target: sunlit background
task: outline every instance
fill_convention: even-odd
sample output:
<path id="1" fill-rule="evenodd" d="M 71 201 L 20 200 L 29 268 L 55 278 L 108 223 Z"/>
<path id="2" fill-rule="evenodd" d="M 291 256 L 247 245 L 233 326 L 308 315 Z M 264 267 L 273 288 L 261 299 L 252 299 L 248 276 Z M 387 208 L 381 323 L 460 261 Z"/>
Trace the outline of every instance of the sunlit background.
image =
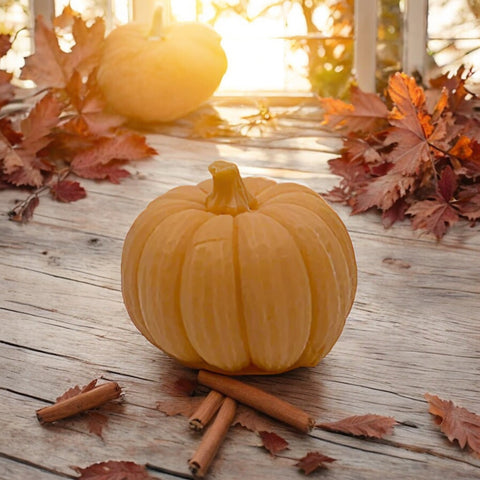
<path id="1" fill-rule="evenodd" d="M 353 53 L 353 0 L 296 0 L 286 1 L 264 0 L 142 0 L 142 10 L 152 10 L 160 3 L 174 21 L 200 21 L 212 25 L 221 36 L 229 61 L 229 67 L 218 92 L 304 92 L 313 91 L 322 95 L 343 96 L 350 85 Z M 480 70 L 480 0 L 430 0 L 428 24 L 428 69 L 434 71 L 451 70 L 464 63 Z M 401 70 L 403 15 L 404 4 L 403 0 L 384 0 L 378 3 L 379 17 L 377 59 L 377 86 L 380 90 L 387 76 L 394 71 Z M 31 35 L 33 19 L 29 0 L 2 0 L 0 19 L 0 32 L 17 34 L 13 49 L 3 61 L 1 67 L 18 72 L 22 64 L 22 58 L 31 51 Z M 87 19 L 102 15 L 109 29 L 133 19 L 133 0 L 71 0 L 70 5 Z M 67 4 L 69 0 L 55 0 L 55 10 L 58 15 Z"/>

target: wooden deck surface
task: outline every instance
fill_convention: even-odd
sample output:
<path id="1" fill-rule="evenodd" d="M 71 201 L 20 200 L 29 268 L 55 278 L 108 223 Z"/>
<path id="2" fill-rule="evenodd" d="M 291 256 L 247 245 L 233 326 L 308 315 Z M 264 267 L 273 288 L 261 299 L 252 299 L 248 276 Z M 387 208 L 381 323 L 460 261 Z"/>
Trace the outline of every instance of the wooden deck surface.
<path id="1" fill-rule="evenodd" d="M 149 201 L 176 185 L 196 183 L 208 177 L 208 163 L 220 158 L 238 163 L 243 175 L 265 175 L 281 181 L 298 181 L 320 192 L 332 187 L 338 180 L 329 173 L 321 141 L 310 137 L 233 143 L 188 139 L 169 133 L 149 135 L 150 143 L 160 152 L 154 159 L 136 163 L 134 175 L 119 186 L 85 181 L 88 198 L 65 206 L 43 197 L 31 223 L 24 226 L 8 221 L 6 213 L 21 195 L 13 191 L 0 191 L 0 357 L 0 480 L 77 478 L 72 466 L 84 467 L 104 460 L 128 460 L 152 466 L 151 476 L 165 479 L 190 478 L 187 462 L 199 442 L 181 416 L 167 417 L 155 408 L 157 402 L 169 398 L 168 387 L 176 379 L 191 373 L 150 345 L 131 324 L 123 304 L 120 288 L 120 258 L 124 236 L 134 219 Z M 289 441 L 288 457 L 300 457 L 313 450 L 338 459 L 326 469 L 308 478 L 343 479 L 480 479 L 480 459 L 445 440 L 429 412 L 423 393 L 430 392 L 480 414 L 480 226 L 458 225 L 440 242 L 412 231 L 407 223 L 385 230 L 376 214 L 351 216 L 345 207 L 334 205 L 351 234 L 358 262 L 359 282 L 356 300 L 342 336 L 330 354 L 315 368 L 298 370 L 278 376 L 244 379 L 298 405 L 321 421 L 332 421 L 356 414 L 374 413 L 394 417 L 399 423 L 391 436 L 375 441 L 316 430 L 305 436 L 274 422 L 275 432 Z M 51 403 L 69 387 L 101 377 L 119 382 L 125 393 L 121 407 L 111 411 L 101 440 L 76 419 L 41 427 L 34 411 Z M 261 480 L 306 478 L 287 459 L 273 457 L 258 447 L 259 437 L 239 426 L 231 429 L 210 471 L 209 478 Z"/>

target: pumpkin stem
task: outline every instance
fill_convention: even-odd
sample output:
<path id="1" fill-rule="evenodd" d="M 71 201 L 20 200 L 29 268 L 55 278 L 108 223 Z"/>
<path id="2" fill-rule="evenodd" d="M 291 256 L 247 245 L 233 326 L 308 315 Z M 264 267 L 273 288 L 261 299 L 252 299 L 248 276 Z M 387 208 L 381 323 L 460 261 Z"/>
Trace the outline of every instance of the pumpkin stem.
<path id="1" fill-rule="evenodd" d="M 163 33 L 165 28 L 170 22 L 170 14 L 169 9 L 162 5 L 158 5 L 154 10 L 150 30 L 148 34 L 148 38 L 162 38 Z"/>
<path id="2" fill-rule="evenodd" d="M 217 214 L 226 214 L 235 215 L 253 209 L 257 207 L 257 200 L 247 189 L 240 175 L 237 165 L 233 163 L 219 160 L 214 162 L 209 166 L 209 170 L 213 178 L 213 187 L 212 192 L 206 197 L 206 207 L 208 211 Z"/>

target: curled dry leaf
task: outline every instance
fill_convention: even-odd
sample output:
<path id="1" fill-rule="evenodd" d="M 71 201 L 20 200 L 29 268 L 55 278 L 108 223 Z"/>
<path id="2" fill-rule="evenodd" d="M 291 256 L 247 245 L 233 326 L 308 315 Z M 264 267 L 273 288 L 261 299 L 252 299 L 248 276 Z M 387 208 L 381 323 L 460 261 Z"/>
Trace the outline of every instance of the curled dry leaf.
<path id="1" fill-rule="evenodd" d="M 302 470 L 307 475 L 319 469 L 327 468 L 328 464 L 337 460 L 327 456 L 317 451 L 313 451 L 315 452 L 310 452 L 295 463 L 295 466 Z"/>
<path id="2" fill-rule="evenodd" d="M 259 431 L 259 435 L 262 441 L 262 445 L 271 455 L 276 456 L 280 452 L 288 448 L 289 443 L 283 438 L 277 434 L 273 432 L 263 431 Z"/>
<path id="3" fill-rule="evenodd" d="M 357 436 L 361 436 L 373 438 L 382 438 L 387 435 L 392 433 L 394 427 L 397 422 L 394 418 L 373 414 L 367 414 L 365 415 L 359 415 L 351 416 L 336 422 L 322 423 L 317 424 L 315 427 L 330 431 L 342 433 Z"/>
<path id="4" fill-rule="evenodd" d="M 457 441 L 461 449 L 467 446 L 476 453 L 480 455 L 480 416 L 462 407 L 456 406 L 451 400 L 444 400 L 435 395 L 425 393 L 425 398 L 428 402 L 429 406 L 429 412 L 435 416 L 436 421 L 439 425 L 441 430 L 447 437 L 450 442 Z"/>
<path id="5" fill-rule="evenodd" d="M 76 467 L 72 467 L 76 472 L 80 474 L 79 480 L 148 480 L 153 478 L 148 472 L 145 466 L 137 464 L 133 462 L 125 461 L 107 461 L 105 462 L 96 463 L 84 468 Z"/>

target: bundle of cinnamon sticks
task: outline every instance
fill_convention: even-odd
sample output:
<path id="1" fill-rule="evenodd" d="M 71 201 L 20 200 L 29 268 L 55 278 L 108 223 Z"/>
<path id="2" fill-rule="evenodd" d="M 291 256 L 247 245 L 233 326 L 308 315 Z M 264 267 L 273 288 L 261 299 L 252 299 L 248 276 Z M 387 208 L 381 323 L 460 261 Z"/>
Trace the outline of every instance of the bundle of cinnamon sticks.
<path id="1" fill-rule="evenodd" d="M 196 451 L 188 463 L 193 476 L 201 479 L 205 476 L 235 417 L 237 402 L 242 403 L 289 425 L 301 432 L 308 433 L 315 425 L 316 421 L 301 409 L 262 390 L 230 377 L 206 371 L 200 370 L 198 374 L 198 383 L 211 389 L 199 407 L 189 419 L 189 425 L 193 430 L 202 431 L 208 426 Z M 36 414 L 40 423 L 49 423 L 78 414 L 120 397 L 122 393 L 120 386 L 115 382 L 109 382 L 99 386 L 93 384 L 71 398 L 57 402 L 53 405 L 37 410 Z"/>
<path id="2" fill-rule="evenodd" d="M 236 410 L 236 402 L 240 402 L 287 424 L 302 432 L 307 433 L 315 426 L 316 421 L 301 409 L 262 390 L 244 383 L 233 378 L 202 370 L 198 374 L 198 383 L 211 388 L 210 392 L 194 414 L 189 418 L 189 424 L 192 429 L 199 431 L 203 430 L 213 418 L 212 423 L 204 435 L 199 446 L 189 462 L 189 469 L 195 477 L 202 478 L 206 475 L 209 467 L 222 443 L 235 416 Z"/>

